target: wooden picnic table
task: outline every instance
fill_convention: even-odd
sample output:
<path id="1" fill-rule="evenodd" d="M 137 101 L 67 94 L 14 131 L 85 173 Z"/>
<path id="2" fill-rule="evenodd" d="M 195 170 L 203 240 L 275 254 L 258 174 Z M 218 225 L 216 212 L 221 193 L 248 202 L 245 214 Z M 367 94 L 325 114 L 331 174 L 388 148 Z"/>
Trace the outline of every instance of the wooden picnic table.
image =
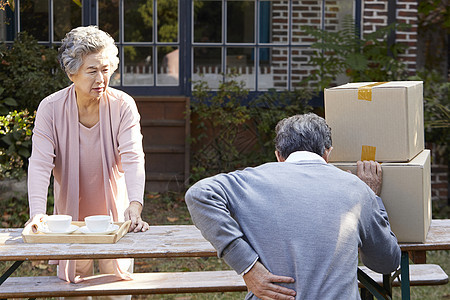
<path id="1" fill-rule="evenodd" d="M 50 244 L 34 244 L 24 243 L 21 234 L 22 228 L 6 228 L 0 229 L 0 261 L 17 261 L 0 279 L 1 285 L 23 261 L 28 260 L 73 259 L 96 259 L 119 258 L 158 258 L 181 257 L 210 257 L 218 255 L 210 243 L 203 238 L 199 230 L 194 225 L 168 225 L 166 226 L 151 226 L 147 232 L 129 233 L 116 243 L 112 244 Z M 450 220 L 433 220 L 430 229 L 426 242 L 422 244 L 418 243 L 404 243 L 400 244 L 402 251 L 402 260 L 401 264 L 402 280 L 401 284 L 402 292 L 402 299 L 409 299 L 409 252 L 435 250 L 450 250 Z"/>
<path id="2" fill-rule="evenodd" d="M 208 257 L 217 255 L 215 250 L 209 242 L 204 239 L 198 229 L 191 225 L 169 225 L 167 226 L 151 226 L 149 230 L 145 232 L 133 233 L 128 233 L 116 243 L 112 244 L 51 244 L 51 248 L 48 244 L 30 244 L 24 243 L 21 236 L 22 228 L 4 229 L 0 229 L 0 261 L 29 260 L 68 259 L 95 259 L 118 258 L 150 258 L 173 257 Z"/>
<path id="3" fill-rule="evenodd" d="M 401 286 L 402 294 L 402 299 L 410 299 L 409 267 L 409 259 L 410 253 L 412 260 L 416 263 L 426 263 L 426 251 L 439 250 L 450 250 L 450 219 L 436 219 L 432 220 L 426 240 L 424 243 L 401 243 L 400 246 L 402 251 L 401 268 L 402 282 Z"/>

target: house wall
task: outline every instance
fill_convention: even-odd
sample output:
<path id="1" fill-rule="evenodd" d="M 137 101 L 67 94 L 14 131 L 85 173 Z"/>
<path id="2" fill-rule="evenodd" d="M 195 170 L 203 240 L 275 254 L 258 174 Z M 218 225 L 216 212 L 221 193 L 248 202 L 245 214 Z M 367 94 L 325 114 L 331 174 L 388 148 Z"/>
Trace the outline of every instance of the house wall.
<path id="1" fill-rule="evenodd" d="M 417 59 L 417 49 L 418 37 L 417 32 L 418 28 L 417 5 L 417 0 L 400 0 L 396 2 L 395 9 L 395 18 L 394 22 L 405 24 L 409 24 L 410 28 L 404 31 L 397 31 L 395 35 L 395 43 L 404 43 L 408 45 L 405 53 L 400 55 L 401 59 L 407 63 L 407 70 L 410 75 L 414 75 L 417 68 L 416 57 Z M 388 25 L 388 9 L 389 1 L 374 0 L 376 1 L 363 1 L 363 13 L 362 28 L 363 34 L 368 34 L 373 32 L 380 28 Z"/>
<path id="2" fill-rule="evenodd" d="M 134 97 L 141 116 L 141 128 L 143 136 L 143 145 L 146 158 L 146 192 L 183 191 L 189 177 L 189 143 L 187 140 L 190 133 L 189 97 L 155 97 Z"/>

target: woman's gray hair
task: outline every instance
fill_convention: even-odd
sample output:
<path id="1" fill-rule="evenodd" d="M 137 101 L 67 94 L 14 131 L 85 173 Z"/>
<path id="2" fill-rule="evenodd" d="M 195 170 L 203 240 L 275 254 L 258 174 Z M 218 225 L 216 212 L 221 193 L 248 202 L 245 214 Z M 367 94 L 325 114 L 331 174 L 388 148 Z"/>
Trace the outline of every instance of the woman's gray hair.
<path id="1" fill-rule="evenodd" d="M 321 156 L 324 154 L 324 151 L 332 146 L 331 134 L 331 130 L 324 119 L 313 113 L 307 113 L 309 114 L 297 115 L 279 121 L 276 128 L 275 148 L 285 160 L 290 154 L 296 151 L 307 151 L 315 153 Z"/>
<path id="2" fill-rule="evenodd" d="M 63 70 L 69 75 L 73 75 L 77 73 L 82 65 L 85 57 L 87 55 L 105 50 L 109 58 L 112 73 L 117 69 L 119 62 L 118 53 L 118 49 L 114 42 L 114 39 L 107 33 L 101 30 L 96 26 L 87 26 L 85 27 L 78 27 L 71 30 L 62 41 L 62 44 L 58 51 L 58 59 Z"/>

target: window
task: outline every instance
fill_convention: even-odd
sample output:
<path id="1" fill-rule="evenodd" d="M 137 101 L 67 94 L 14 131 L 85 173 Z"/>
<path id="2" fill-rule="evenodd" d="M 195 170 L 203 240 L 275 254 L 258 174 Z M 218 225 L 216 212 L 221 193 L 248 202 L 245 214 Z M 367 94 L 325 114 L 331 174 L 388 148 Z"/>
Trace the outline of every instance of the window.
<path id="1" fill-rule="evenodd" d="M 11 1 L 14 5 L 5 7 L 5 10 L 0 10 L 0 41 L 11 42 L 15 39 L 17 32 L 26 31 L 41 43 L 52 45 L 59 41 L 64 37 L 65 33 L 76 27 L 81 26 L 82 22 L 82 8 L 81 1 L 53 0 L 22 0 L 20 1 Z M 52 14 L 53 11 L 57 11 L 59 13 Z"/>
<path id="2" fill-rule="evenodd" d="M 315 70 L 307 63 L 312 51 L 310 38 L 302 32 L 301 26 L 306 25 L 333 31 L 339 29 L 345 15 L 356 16 L 362 1 L 345 0 L 210 0 L 30 0 L 15 1 L 15 9 L 0 10 L 0 41 L 12 42 L 18 32 L 27 31 L 44 44 L 58 47 L 66 32 L 77 26 L 94 24 L 109 33 L 115 40 L 119 49 L 120 65 L 110 83 L 134 95 L 190 95 L 191 82 L 203 78 L 215 89 L 231 73 L 235 74 L 237 80 L 242 80 L 251 91 L 266 91 L 273 88 L 280 90 L 291 90 Z"/>
<path id="3" fill-rule="evenodd" d="M 354 1 L 347 0 L 339 1 L 249 0 L 194 0 L 192 9 L 193 13 L 192 32 L 193 37 L 192 54 L 192 80 L 202 79 L 207 81 L 210 87 L 217 87 L 221 81 L 225 80 L 225 74 L 236 73 L 237 79 L 246 82 L 246 87 L 253 91 L 263 91 L 273 88 L 280 90 L 287 90 L 293 88 L 310 74 L 314 70 L 307 64 L 308 58 L 312 54 L 310 47 L 312 41 L 301 31 L 301 26 L 305 25 L 332 30 L 338 30 L 343 15 L 354 15 Z"/>
<path id="4" fill-rule="evenodd" d="M 126 0 L 122 1 L 98 0 L 98 22 L 99 28 L 111 34 L 117 43 L 121 54 L 121 64 L 112 81 L 112 85 L 123 86 L 179 86 L 179 16 L 179 0 Z"/>

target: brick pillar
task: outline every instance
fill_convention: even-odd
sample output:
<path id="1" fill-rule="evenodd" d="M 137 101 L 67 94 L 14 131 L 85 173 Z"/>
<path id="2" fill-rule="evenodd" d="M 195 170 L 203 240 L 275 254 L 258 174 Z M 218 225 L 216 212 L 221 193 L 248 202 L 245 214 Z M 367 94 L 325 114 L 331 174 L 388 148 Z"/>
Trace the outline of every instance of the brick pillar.
<path id="1" fill-rule="evenodd" d="M 397 0 L 396 18 L 398 23 L 408 24 L 412 27 L 404 31 L 398 31 L 396 34 L 396 42 L 403 43 L 408 46 L 405 53 L 399 56 L 401 59 L 407 63 L 407 68 L 409 75 L 415 75 L 417 68 L 417 54 L 418 32 L 418 14 L 417 7 L 418 5 L 417 0 Z"/>
<path id="2" fill-rule="evenodd" d="M 406 62 L 409 75 L 414 75 L 417 68 L 416 59 L 417 61 L 417 42 L 418 38 L 417 33 L 418 24 L 417 9 L 417 0 L 397 0 L 396 5 L 391 7 L 389 7 L 388 1 L 382 0 L 375 0 L 371 1 L 364 1 L 363 10 L 363 20 L 362 28 L 363 34 L 368 34 L 373 32 L 380 28 L 388 25 L 388 9 L 391 9 L 395 7 L 395 22 L 398 23 L 408 24 L 412 26 L 404 31 L 397 31 L 395 34 L 395 43 L 403 43 L 407 45 L 407 48 L 405 53 L 399 56 L 402 60 Z"/>
<path id="3" fill-rule="evenodd" d="M 450 205 L 450 200 L 448 192 L 449 180 L 448 182 L 449 166 L 448 158 L 443 157 L 445 155 L 440 147 L 434 144 L 427 143 L 426 147 L 431 150 L 431 159 L 432 157 L 431 171 L 432 200 L 442 206 L 446 205 Z"/>

